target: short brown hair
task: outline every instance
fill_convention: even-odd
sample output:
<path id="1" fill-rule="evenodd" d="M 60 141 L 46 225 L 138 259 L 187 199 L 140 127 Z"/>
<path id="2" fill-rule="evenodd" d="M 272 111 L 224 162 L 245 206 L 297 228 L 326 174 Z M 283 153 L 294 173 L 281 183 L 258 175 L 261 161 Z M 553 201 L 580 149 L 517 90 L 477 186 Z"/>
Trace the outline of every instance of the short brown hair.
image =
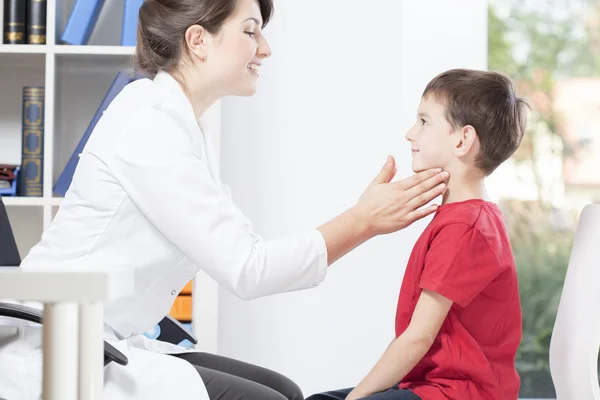
<path id="1" fill-rule="evenodd" d="M 135 66 L 138 72 L 153 78 L 159 70 L 169 71 L 178 64 L 184 49 L 185 32 L 191 25 L 201 25 L 210 33 L 215 34 L 219 32 L 223 23 L 234 11 L 238 0 L 145 0 L 139 10 L 136 50 L 135 55 Z M 258 0 L 264 27 L 269 21 L 273 12 L 273 0 Z"/>
<path id="2" fill-rule="evenodd" d="M 515 86 L 509 78 L 497 72 L 465 69 L 452 69 L 440 74 L 430 81 L 423 93 L 423 97 L 431 96 L 446 109 L 446 119 L 456 129 L 469 125 L 473 126 L 479 138 L 481 148 L 476 160 L 476 165 L 487 175 L 491 174 L 496 168 L 513 155 L 520 145 L 524 135 L 527 120 L 526 109 L 528 105 L 525 100 L 517 96 Z"/>

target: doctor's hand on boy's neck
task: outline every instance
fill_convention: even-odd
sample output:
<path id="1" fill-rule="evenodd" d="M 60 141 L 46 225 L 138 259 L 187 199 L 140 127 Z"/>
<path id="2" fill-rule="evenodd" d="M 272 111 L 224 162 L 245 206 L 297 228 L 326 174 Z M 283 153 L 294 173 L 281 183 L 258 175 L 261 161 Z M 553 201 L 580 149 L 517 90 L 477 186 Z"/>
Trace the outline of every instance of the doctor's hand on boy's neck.
<path id="1" fill-rule="evenodd" d="M 479 165 L 481 145 L 476 129 L 471 125 L 458 126 L 450 123 L 447 117 L 447 110 L 442 101 L 436 96 L 432 94 L 426 94 L 422 99 L 417 112 L 417 119 L 415 125 L 407 132 L 405 137 L 411 144 L 412 158 L 412 170 L 417 172 L 437 167 L 449 172 L 450 176 L 446 190 L 443 195 L 442 204 L 462 201 L 470 199 L 481 199 L 488 200 L 485 184 L 486 173 Z"/>

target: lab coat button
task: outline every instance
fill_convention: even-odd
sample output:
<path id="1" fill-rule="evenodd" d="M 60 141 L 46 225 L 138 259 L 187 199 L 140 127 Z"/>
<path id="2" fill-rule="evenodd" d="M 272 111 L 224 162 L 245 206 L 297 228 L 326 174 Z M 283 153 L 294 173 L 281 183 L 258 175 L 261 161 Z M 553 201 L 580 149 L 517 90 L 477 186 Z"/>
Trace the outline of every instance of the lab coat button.
<path id="1" fill-rule="evenodd" d="M 171 293 L 171 295 L 175 295 L 176 293 L 176 292 L 174 289 Z"/>

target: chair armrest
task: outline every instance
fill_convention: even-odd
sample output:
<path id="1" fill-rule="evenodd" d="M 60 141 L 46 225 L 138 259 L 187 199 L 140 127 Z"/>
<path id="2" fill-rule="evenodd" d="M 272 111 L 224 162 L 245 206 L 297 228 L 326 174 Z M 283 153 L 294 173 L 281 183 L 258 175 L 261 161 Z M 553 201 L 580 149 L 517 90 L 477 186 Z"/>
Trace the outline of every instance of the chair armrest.
<path id="1" fill-rule="evenodd" d="M 43 322 L 43 311 L 36 308 L 25 306 L 18 304 L 0 302 L 0 316 L 10 317 L 35 323 L 42 324 Z M 113 361 L 121 365 L 127 365 L 128 361 L 127 357 L 113 346 L 108 343 L 109 342 L 104 341 L 104 366 Z"/>
<path id="2" fill-rule="evenodd" d="M 160 333 L 156 340 L 168 342 L 174 344 L 178 344 L 184 340 L 189 340 L 192 344 L 197 344 L 197 338 L 190 332 L 178 321 L 172 317 L 167 315 L 160 321 L 159 325 L 160 329 Z"/>
<path id="3" fill-rule="evenodd" d="M 117 349 L 106 341 L 104 341 L 104 367 L 112 361 L 116 363 L 124 366 L 128 364 L 128 358 L 122 353 Z"/>
<path id="4" fill-rule="evenodd" d="M 24 306 L 20 304 L 17 304 L 0 302 L 0 316 L 10 317 L 31 322 L 35 323 L 42 324 L 43 316 L 43 312 L 36 308 Z"/>

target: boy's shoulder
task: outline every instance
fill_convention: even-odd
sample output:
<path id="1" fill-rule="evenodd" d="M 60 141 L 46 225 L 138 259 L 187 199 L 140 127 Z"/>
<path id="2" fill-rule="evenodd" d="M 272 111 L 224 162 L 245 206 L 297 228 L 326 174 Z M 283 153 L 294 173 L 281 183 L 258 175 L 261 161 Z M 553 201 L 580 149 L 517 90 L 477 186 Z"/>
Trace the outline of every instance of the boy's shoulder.
<path id="1" fill-rule="evenodd" d="M 491 227 L 494 230 L 505 230 L 503 216 L 501 210 L 495 203 L 480 199 L 473 199 L 469 200 L 445 204 L 439 207 L 436 213 L 430 224 L 432 229 L 438 231 L 449 226 L 463 225 L 465 229 L 475 229 L 484 232 L 489 231 Z"/>
<path id="2" fill-rule="evenodd" d="M 460 202 L 445 204 L 439 207 L 427 230 L 429 231 L 427 235 L 430 243 L 442 232 L 445 241 L 451 241 L 460 242 L 462 237 L 467 234 L 476 234 L 482 238 L 495 253 L 500 249 L 510 248 L 508 235 L 501 210 L 495 203 L 489 201 L 478 199 L 473 199 Z"/>

